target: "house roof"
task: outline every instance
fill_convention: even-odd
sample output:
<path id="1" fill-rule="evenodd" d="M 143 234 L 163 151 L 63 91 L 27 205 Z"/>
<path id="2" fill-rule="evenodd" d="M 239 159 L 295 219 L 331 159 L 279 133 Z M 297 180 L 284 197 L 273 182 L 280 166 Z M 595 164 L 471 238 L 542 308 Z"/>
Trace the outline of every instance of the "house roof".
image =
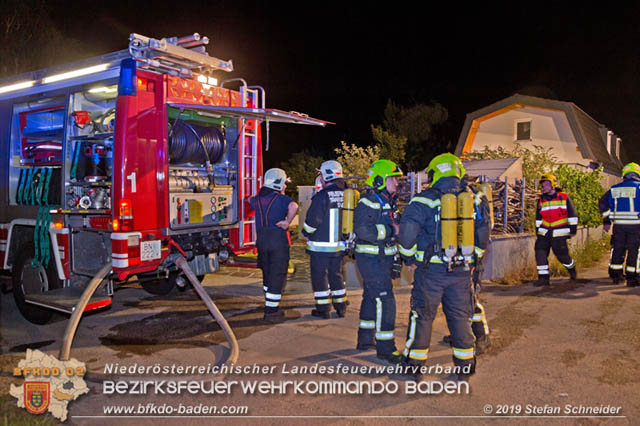
<path id="1" fill-rule="evenodd" d="M 510 157 L 512 158 L 463 161 L 463 163 L 467 175 L 472 176 L 484 176 L 490 180 L 495 180 L 501 178 L 509 168 L 515 164 L 520 159 L 517 157 Z"/>
<path id="2" fill-rule="evenodd" d="M 572 102 L 559 101 L 523 95 L 516 94 L 468 114 L 455 150 L 456 155 L 462 154 L 469 135 L 477 129 L 477 125 L 474 121 L 483 118 L 489 118 L 514 109 L 528 106 L 562 111 L 565 113 L 574 136 L 583 158 L 590 159 L 602 165 L 611 173 L 619 174 L 622 166 L 621 161 L 607 152 L 606 141 L 608 129 L 594 119 Z"/>

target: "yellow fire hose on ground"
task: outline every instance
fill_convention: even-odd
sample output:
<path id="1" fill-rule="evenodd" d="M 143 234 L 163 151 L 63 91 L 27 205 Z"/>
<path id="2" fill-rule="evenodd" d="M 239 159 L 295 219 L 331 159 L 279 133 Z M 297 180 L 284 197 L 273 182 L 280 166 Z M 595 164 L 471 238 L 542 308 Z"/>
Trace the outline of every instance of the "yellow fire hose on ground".
<path id="1" fill-rule="evenodd" d="M 59 354 L 60 361 L 68 361 L 70 357 L 70 352 L 74 336 L 85 308 L 87 304 L 99 286 L 111 271 L 111 263 L 108 263 L 101 269 L 91 281 L 83 293 L 72 314 L 64 334 L 62 343 Z M 184 258 L 180 257 L 175 263 L 185 274 L 204 303 L 223 331 L 230 345 L 231 353 L 226 364 L 236 364 L 239 353 L 239 346 L 235 336 L 231 328 L 226 320 L 202 286 Z"/>

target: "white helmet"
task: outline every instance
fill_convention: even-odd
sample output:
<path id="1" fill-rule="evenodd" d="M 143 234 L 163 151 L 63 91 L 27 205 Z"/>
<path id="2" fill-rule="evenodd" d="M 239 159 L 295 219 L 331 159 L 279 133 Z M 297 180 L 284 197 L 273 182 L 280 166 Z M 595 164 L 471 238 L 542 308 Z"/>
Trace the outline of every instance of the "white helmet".
<path id="1" fill-rule="evenodd" d="M 273 190 L 282 191 L 286 182 L 290 182 L 290 179 L 286 175 L 285 171 L 279 168 L 273 168 L 266 171 L 264 175 L 264 181 L 263 186 L 273 189 Z"/>
<path id="2" fill-rule="evenodd" d="M 339 178 L 343 178 L 343 172 L 341 164 L 339 162 L 332 160 L 324 161 L 318 170 L 322 175 L 323 180 L 326 182 Z"/>

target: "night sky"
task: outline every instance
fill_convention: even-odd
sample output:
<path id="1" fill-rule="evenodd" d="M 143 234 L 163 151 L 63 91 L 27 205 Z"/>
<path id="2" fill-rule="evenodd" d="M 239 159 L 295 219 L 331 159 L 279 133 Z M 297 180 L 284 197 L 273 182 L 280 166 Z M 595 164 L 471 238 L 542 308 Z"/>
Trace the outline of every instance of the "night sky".
<path id="1" fill-rule="evenodd" d="M 433 5 L 427 2 L 410 6 L 403 2 L 383 2 L 384 7 L 366 3 L 348 5 L 323 2 L 221 2 L 209 0 L 196 2 L 180 1 L 168 6 L 155 2 L 131 2 L 118 6 L 112 2 L 92 3 L 62 2 L 52 11 L 60 31 L 68 38 L 81 40 L 95 55 L 126 48 L 129 33 L 136 32 L 157 38 L 198 32 L 211 38 L 208 53 L 222 59 L 233 59 L 235 70 L 229 77 L 240 77 L 267 88 L 267 107 L 299 111 L 338 124 L 327 129 L 279 124 L 271 125 L 271 151 L 265 157 L 265 167 L 277 165 L 291 153 L 307 148 L 328 156 L 341 139 L 364 146 L 371 141 L 370 124 L 380 124 L 387 99 L 403 104 L 438 101 L 449 110 L 449 138 L 456 142 L 466 114 L 515 93 L 519 93 L 573 102 L 597 120 L 620 136 L 630 160 L 640 161 L 638 102 L 639 94 L 640 6 L 616 9 L 537 3 L 510 4 L 501 8 Z"/>

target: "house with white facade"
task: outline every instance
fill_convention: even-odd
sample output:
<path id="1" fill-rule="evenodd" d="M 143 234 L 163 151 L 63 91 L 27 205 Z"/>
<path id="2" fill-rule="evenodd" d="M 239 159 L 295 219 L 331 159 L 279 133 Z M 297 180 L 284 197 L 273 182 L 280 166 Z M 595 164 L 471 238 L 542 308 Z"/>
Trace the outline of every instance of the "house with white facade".
<path id="1" fill-rule="evenodd" d="M 623 164 L 620 157 L 622 140 L 612 131 L 597 121 L 573 103 L 516 94 L 507 98 L 468 114 L 454 153 L 459 156 L 472 151 L 482 151 L 486 145 L 490 148 L 502 147 L 507 150 L 513 149 L 517 143 L 524 147 L 536 145 L 553 148 L 553 153 L 560 162 L 574 165 L 581 168 L 592 169 L 603 166 L 605 178 L 602 183 L 606 188 L 619 181 Z"/>

